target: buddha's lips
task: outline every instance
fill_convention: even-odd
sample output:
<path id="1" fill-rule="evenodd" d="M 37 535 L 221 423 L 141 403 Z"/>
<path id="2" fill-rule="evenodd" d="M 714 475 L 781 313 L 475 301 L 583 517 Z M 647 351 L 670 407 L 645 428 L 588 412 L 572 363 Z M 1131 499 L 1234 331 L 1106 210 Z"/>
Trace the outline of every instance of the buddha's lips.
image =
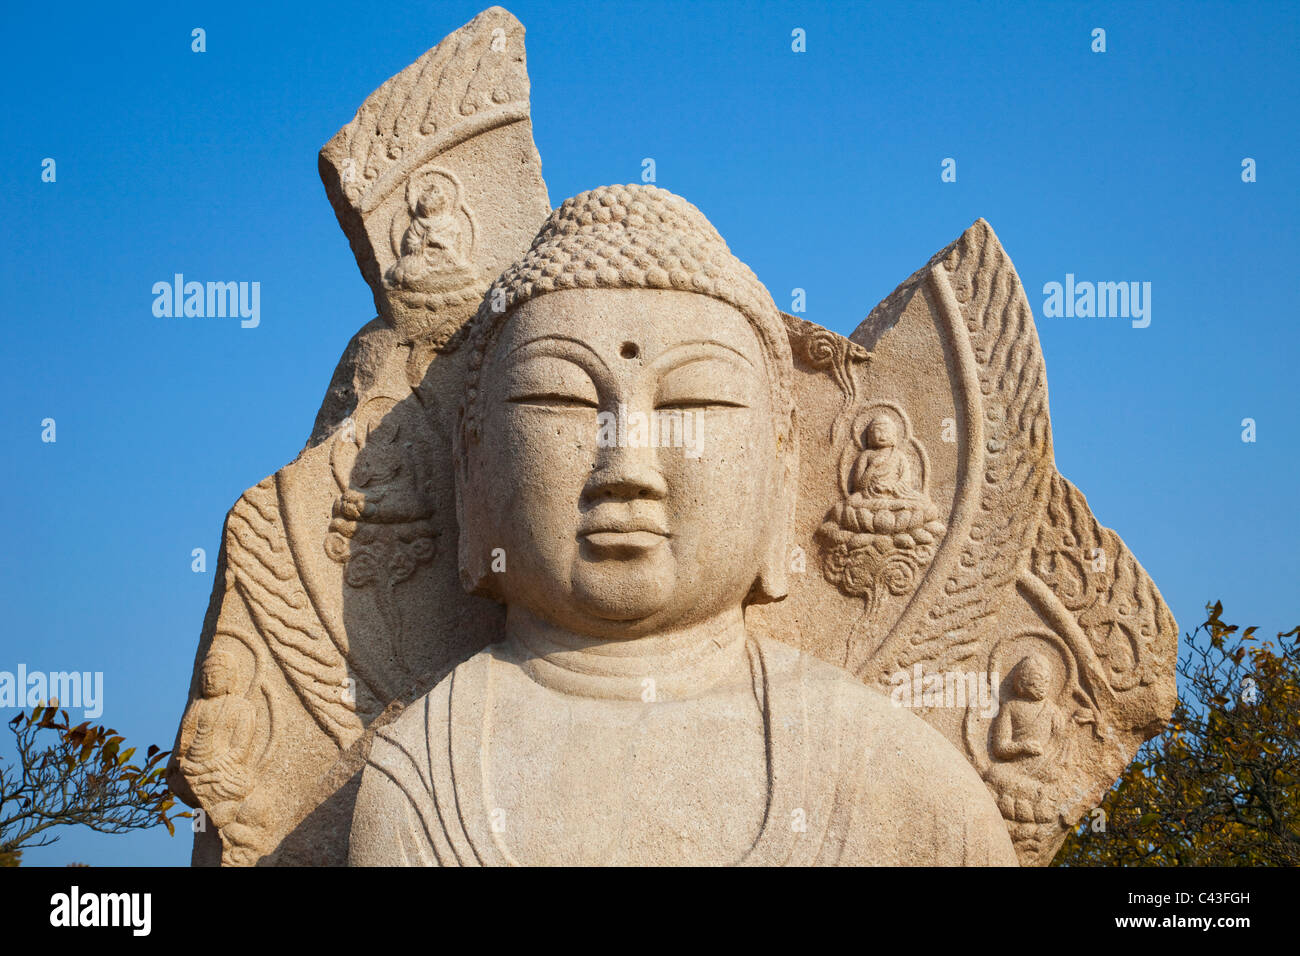
<path id="1" fill-rule="evenodd" d="M 624 533 L 645 532 L 666 537 L 671 536 L 665 522 L 651 514 L 643 514 L 631 513 L 623 508 L 604 505 L 592 511 L 579 524 L 578 537 L 602 533 Z"/>
<path id="2" fill-rule="evenodd" d="M 599 549 L 630 550 L 634 551 L 650 549 L 668 539 L 671 535 L 661 523 L 643 518 L 628 517 L 623 519 L 605 517 L 585 523 L 579 530 L 578 537 Z"/>
<path id="3" fill-rule="evenodd" d="M 669 536 L 647 531 L 592 532 L 581 536 L 583 540 L 599 549 L 632 550 L 647 550 L 667 540 Z"/>

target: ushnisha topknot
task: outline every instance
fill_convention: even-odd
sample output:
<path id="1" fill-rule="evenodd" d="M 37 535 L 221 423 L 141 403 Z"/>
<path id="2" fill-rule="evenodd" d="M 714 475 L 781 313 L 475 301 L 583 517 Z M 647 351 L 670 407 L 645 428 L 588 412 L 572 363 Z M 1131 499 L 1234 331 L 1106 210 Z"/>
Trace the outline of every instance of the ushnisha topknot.
<path id="1" fill-rule="evenodd" d="M 773 388 L 773 410 L 780 420 L 787 420 L 791 410 L 792 358 L 785 324 L 769 293 L 749 268 L 732 254 L 721 235 L 695 206 L 679 196 L 652 185 L 630 184 L 598 187 L 569 198 L 547 218 L 526 254 L 503 272 L 488 289 L 471 324 L 465 400 L 465 433 L 472 440 L 478 440 L 479 424 L 475 408 L 481 366 L 506 317 L 522 303 L 550 292 L 580 288 L 680 290 L 710 296 L 736 308 L 749 320 L 763 347 Z"/>

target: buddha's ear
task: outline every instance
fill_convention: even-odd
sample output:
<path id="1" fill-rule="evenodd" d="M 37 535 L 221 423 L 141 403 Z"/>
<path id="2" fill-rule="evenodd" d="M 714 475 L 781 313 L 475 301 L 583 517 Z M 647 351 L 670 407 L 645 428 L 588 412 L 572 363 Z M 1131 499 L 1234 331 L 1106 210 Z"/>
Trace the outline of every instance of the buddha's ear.
<path id="1" fill-rule="evenodd" d="M 794 540 L 795 521 L 798 493 L 799 459 L 797 415 L 792 405 L 789 415 L 784 418 L 778 430 L 778 466 L 766 516 L 768 525 L 772 530 L 764 551 L 758 577 L 751 591 L 749 603 L 770 603 L 786 598 L 789 588 L 790 549 Z"/>
<path id="2" fill-rule="evenodd" d="M 488 516 L 481 513 L 483 496 L 468 495 L 467 489 L 473 487 L 474 464 L 471 460 L 473 448 L 477 443 L 477 436 L 468 435 L 466 425 L 466 408 L 463 401 L 458 410 L 456 424 L 452 431 L 455 492 L 455 507 L 458 532 L 458 571 L 461 585 L 469 594 L 501 601 L 495 587 L 495 577 L 490 570 L 490 556 L 484 543 L 484 531 L 488 524 Z"/>

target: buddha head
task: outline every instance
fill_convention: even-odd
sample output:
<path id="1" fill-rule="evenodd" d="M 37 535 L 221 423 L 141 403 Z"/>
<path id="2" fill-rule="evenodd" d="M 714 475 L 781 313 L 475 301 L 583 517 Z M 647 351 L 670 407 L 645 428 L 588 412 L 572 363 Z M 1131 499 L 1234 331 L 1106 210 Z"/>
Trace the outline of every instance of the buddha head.
<path id="1" fill-rule="evenodd" d="M 408 186 L 408 205 L 412 218 L 431 218 L 445 215 L 451 210 L 454 193 L 454 185 L 444 176 L 430 175 L 420 179 L 413 178 Z"/>
<path id="2" fill-rule="evenodd" d="M 1016 695 L 1021 698 L 1033 702 L 1041 701 L 1048 695 L 1051 679 L 1051 673 L 1048 663 L 1038 654 L 1028 654 L 1020 660 L 1014 669 L 1013 684 Z"/>
<path id="3" fill-rule="evenodd" d="M 203 696 L 207 698 L 217 698 L 233 692 L 235 688 L 236 670 L 235 660 L 225 651 L 215 651 L 209 655 L 203 665 L 201 682 Z"/>
<path id="4" fill-rule="evenodd" d="M 651 185 L 598 188 L 569 199 L 547 219 L 527 253 L 495 280 L 471 324 L 466 389 L 454 440 L 462 581 L 469 591 L 523 608 L 549 624 L 592 638 L 630 638 L 703 621 L 730 609 L 784 597 L 797 468 L 791 357 L 784 323 L 769 294 L 693 205 Z"/>
<path id="5" fill-rule="evenodd" d="M 893 421 L 887 415 L 881 414 L 873 418 L 868 425 L 866 439 L 866 447 L 874 449 L 893 447 L 896 443 L 896 433 Z"/>

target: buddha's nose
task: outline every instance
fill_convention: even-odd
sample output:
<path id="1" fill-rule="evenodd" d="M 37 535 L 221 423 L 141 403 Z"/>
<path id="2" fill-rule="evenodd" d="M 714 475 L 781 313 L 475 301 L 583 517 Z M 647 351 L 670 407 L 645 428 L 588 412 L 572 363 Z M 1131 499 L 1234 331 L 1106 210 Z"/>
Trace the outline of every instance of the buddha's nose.
<path id="1" fill-rule="evenodd" d="M 661 500 L 667 496 L 667 483 L 656 465 L 655 449 L 620 447 L 604 449 L 584 488 L 584 497 L 593 502 L 604 500 Z"/>

